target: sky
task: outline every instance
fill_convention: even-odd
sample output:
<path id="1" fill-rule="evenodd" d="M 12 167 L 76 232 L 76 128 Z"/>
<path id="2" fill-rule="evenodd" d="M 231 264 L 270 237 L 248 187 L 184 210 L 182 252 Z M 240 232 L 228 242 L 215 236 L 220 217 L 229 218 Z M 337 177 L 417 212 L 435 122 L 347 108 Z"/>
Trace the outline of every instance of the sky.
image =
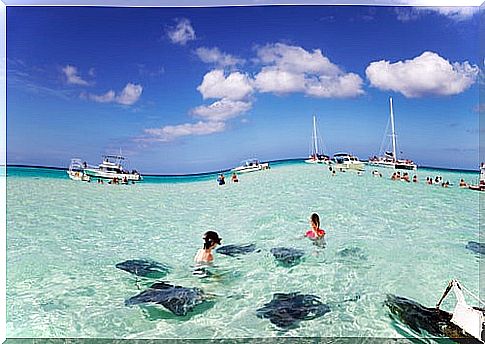
<path id="1" fill-rule="evenodd" d="M 128 168 L 145 173 L 176 174 L 205 172 L 235 167 L 244 159 L 253 157 L 269 160 L 306 157 L 311 149 L 312 115 L 316 115 L 326 155 L 347 150 L 362 159 L 379 154 L 389 118 L 389 97 L 393 98 L 399 156 L 414 160 L 418 165 L 453 168 L 477 169 L 479 164 L 479 77 L 481 66 L 478 43 L 479 14 L 475 7 L 295 6 L 256 6 L 250 7 L 186 8 L 44 7 L 7 7 L 7 163 L 67 167 L 71 158 L 81 158 L 92 164 L 100 163 L 101 155 L 122 152 L 128 159 Z"/>

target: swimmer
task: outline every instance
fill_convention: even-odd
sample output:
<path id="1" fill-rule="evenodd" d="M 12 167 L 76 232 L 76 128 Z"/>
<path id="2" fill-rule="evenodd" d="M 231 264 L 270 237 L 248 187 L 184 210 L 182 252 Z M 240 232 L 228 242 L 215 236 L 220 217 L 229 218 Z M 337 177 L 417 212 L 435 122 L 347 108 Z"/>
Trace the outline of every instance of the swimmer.
<path id="1" fill-rule="evenodd" d="M 235 172 L 232 174 L 231 181 L 235 183 L 239 182 L 238 181 L 238 178 Z"/>
<path id="2" fill-rule="evenodd" d="M 305 237 L 307 237 L 313 240 L 320 239 L 324 237 L 325 233 L 325 231 L 319 228 L 320 226 L 320 220 L 318 214 L 314 213 L 313 213 L 310 218 L 311 230 L 307 231 L 305 235 Z"/>
<path id="3" fill-rule="evenodd" d="M 415 183 L 419 182 L 418 181 L 417 175 L 414 175 L 413 178 L 413 182 Z"/>
<path id="4" fill-rule="evenodd" d="M 219 185 L 224 185 L 225 183 L 225 179 L 223 174 L 220 174 L 218 178 L 217 179 Z"/>
<path id="5" fill-rule="evenodd" d="M 468 185 L 464 180 L 465 179 L 461 179 L 460 182 L 459 186 L 463 188 L 464 186 L 465 188 L 469 186 Z"/>
<path id="6" fill-rule="evenodd" d="M 221 244 L 221 239 L 215 231 L 207 231 L 204 235 L 203 239 L 205 240 L 203 248 L 198 251 L 194 259 L 194 263 L 208 263 L 213 261 L 213 256 L 212 251 L 217 245 Z"/>

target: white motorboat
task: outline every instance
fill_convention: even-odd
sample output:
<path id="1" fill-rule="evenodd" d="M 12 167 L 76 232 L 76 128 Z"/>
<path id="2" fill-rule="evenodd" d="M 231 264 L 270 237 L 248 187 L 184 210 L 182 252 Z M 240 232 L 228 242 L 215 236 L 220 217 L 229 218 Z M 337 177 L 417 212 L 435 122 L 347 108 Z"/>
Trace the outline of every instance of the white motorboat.
<path id="1" fill-rule="evenodd" d="M 390 97 L 390 111 L 391 133 L 391 138 L 390 142 L 392 147 L 392 151 L 385 150 L 384 156 L 375 156 L 369 159 L 368 164 L 370 165 L 391 168 L 397 169 L 412 170 L 416 170 L 417 166 L 412 160 L 404 159 L 397 159 L 396 148 L 397 145 L 396 140 L 396 136 L 394 123 L 394 119 L 392 97 Z M 382 153 L 382 146 L 381 151 Z M 386 131 L 387 134 L 387 128 Z"/>
<path id="2" fill-rule="evenodd" d="M 88 166 L 84 168 L 84 173 L 93 178 L 115 180 L 121 183 L 129 181 L 138 181 L 142 180 L 142 176 L 135 170 L 131 171 L 124 170 L 121 162 L 126 159 L 120 155 L 104 155 L 103 157 L 103 161 L 98 167 Z"/>
<path id="3" fill-rule="evenodd" d="M 243 161 L 241 165 L 231 170 L 231 172 L 242 173 L 251 172 L 269 169 L 269 163 L 262 163 L 257 159 L 249 159 L 244 161 Z"/>
<path id="4" fill-rule="evenodd" d="M 485 164 L 483 161 L 480 166 L 480 175 L 479 184 L 477 185 L 469 185 L 469 189 L 480 191 L 485 191 Z"/>
<path id="5" fill-rule="evenodd" d="M 75 159 L 71 159 L 71 162 L 68 169 L 67 173 L 70 179 L 78 181 L 85 181 L 89 182 L 90 181 L 90 177 L 84 173 L 84 167 L 85 163 L 83 163 L 81 159 L 73 158 Z"/>
<path id="6" fill-rule="evenodd" d="M 313 122 L 312 141 L 311 145 L 312 145 L 310 157 L 304 161 L 307 163 L 311 163 L 313 164 L 322 163 L 329 163 L 331 159 L 327 156 L 319 152 L 319 141 L 321 144 L 321 139 L 317 133 L 316 116 L 313 116 Z"/>
<path id="7" fill-rule="evenodd" d="M 351 170 L 363 171 L 365 168 L 365 164 L 358 159 L 357 157 L 347 153 L 335 153 L 332 160 L 335 169 L 344 170 L 350 169 Z"/>

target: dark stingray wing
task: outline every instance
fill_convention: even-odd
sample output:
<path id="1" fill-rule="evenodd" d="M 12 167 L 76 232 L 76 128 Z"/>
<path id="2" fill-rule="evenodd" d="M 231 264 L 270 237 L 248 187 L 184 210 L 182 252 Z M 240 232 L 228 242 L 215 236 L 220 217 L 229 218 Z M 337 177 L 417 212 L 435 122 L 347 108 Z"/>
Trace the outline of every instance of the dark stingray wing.
<path id="1" fill-rule="evenodd" d="M 141 277 L 148 277 L 159 278 L 164 276 L 168 273 L 170 268 L 166 265 L 150 260 L 140 260 L 137 259 L 133 260 L 128 260 L 121 263 L 116 264 L 115 267 L 122 270 L 126 271 Z"/>
<path id="2" fill-rule="evenodd" d="M 202 292 L 198 289 L 194 288 L 174 288 L 169 291 L 169 294 L 161 303 L 164 307 L 168 309 L 173 313 L 179 316 L 183 316 L 194 309 L 194 307 L 203 302 L 203 296 Z"/>
<path id="3" fill-rule="evenodd" d="M 485 244 L 480 243 L 478 242 L 470 241 L 466 246 L 466 248 L 476 253 L 481 254 L 485 254 Z"/>
<path id="4" fill-rule="evenodd" d="M 165 301 L 166 295 L 163 291 L 155 289 L 150 288 L 142 292 L 141 293 L 130 298 L 125 301 L 125 306 L 129 306 L 147 303 L 160 303 L 160 304 Z"/>

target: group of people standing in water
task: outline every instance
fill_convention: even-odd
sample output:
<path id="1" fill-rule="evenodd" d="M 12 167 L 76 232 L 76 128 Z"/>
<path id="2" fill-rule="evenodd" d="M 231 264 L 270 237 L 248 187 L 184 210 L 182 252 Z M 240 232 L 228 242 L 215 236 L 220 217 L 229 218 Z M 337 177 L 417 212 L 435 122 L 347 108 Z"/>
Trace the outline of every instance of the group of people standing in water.
<path id="1" fill-rule="evenodd" d="M 224 185 L 225 183 L 225 178 L 224 174 L 223 175 L 222 173 L 218 176 L 217 181 L 219 185 Z M 234 183 L 238 183 L 239 182 L 237 174 L 234 172 L 231 177 L 231 181 Z"/>
<path id="2" fill-rule="evenodd" d="M 204 241 L 203 248 L 199 249 L 194 258 L 194 262 L 197 264 L 211 263 L 214 259 L 212 251 L 214 249 L 219 245 L 221 245 L 222 239 L 217 232 L 213 231 L 208 231 L 204 233 L 203 239 Z M 304 236 L 309 239 L 314 241 L 323 239 L 326 233 L 323 229 L 320 228 L 320 219 L 318 213 L 313 213 L 309 220 L 311 227 L 311 229 L 306 232 Z"/>

